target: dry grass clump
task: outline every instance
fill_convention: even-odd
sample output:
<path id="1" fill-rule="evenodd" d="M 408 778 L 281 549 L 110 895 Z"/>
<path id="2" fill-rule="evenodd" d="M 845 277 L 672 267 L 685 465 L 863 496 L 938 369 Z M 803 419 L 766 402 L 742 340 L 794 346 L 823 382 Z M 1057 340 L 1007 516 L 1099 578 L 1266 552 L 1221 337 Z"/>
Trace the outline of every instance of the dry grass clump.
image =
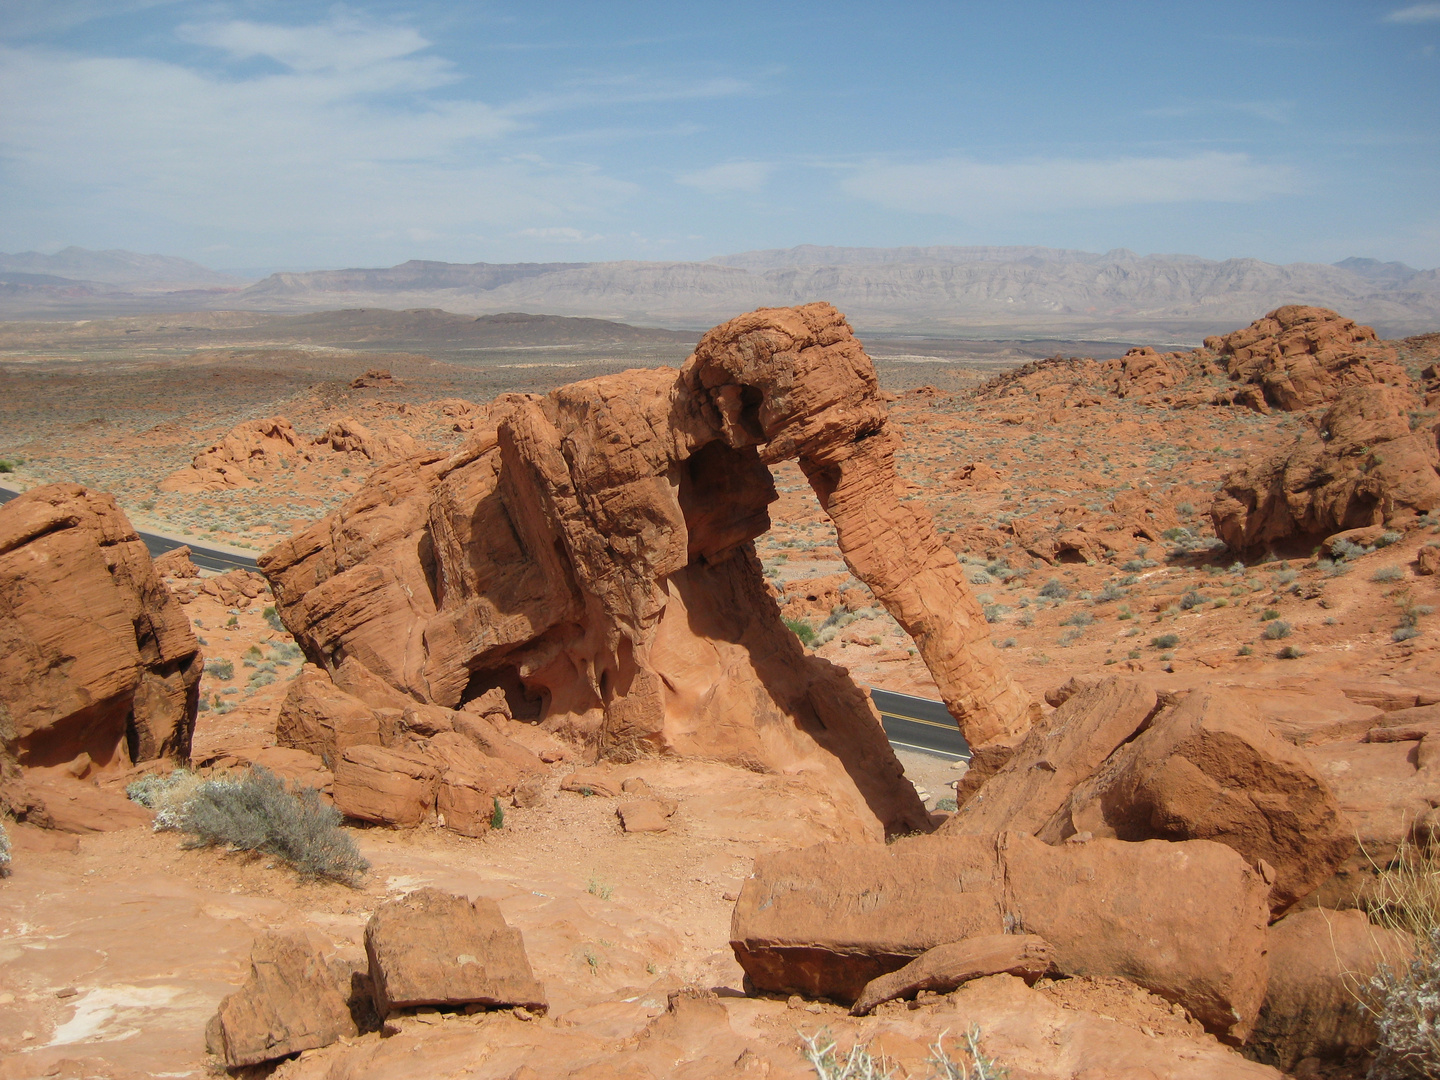
<path id="1" fill-rule="evenodd" d="M 1368 1075 L 1373 1080 L 1433 1080 L 1440 1077 L 1440 855 L 1433 844 L 1415 845 L 1403 843 L 1393 863 L 1381 869 L 1367 905 L 1370 916 L 1382 925 L 1414 936 L 1416 956 L 1406 967 L 1383 964 L 1369 984 L 1365 1004 L 1374 1016 L 1378 1034 L 1376 1056 Z"/>
<path id="2" fill-rule="evenodd" d="M 816 1071 L 817 1080 L 887 1080 L 895 1076 L 895 1066 L 882 1056 L 871 1055 L 868 1043 L 855 1042 L 844 1056 L 827 1027 L 810 1037 L 800 1033 L 802 1054 Z M 1009 1072 L 983 1053 L 979 1044 L 980 1030 L 973 1026 L 964 1036 L 965 1047 L 957 1061 L 943 1046 L 948 1031 L 941 1033 L 930 1048 L 931 1056 L 928 1060 L 933 1080 L 1005 1080 Z"/>

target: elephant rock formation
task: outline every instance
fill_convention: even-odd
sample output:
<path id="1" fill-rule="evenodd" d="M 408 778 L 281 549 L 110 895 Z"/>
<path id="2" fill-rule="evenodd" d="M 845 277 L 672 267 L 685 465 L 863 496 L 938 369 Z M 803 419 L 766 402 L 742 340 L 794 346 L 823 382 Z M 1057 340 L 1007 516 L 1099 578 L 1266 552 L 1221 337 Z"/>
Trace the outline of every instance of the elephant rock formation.
<path id="1" fill-rule="evenodd" d="M 769 771 L 822 774 L 852 793 L 856 810 L 889 832 L 927 827 L 923 808 L 904 779 L 866 696 L 840 668 L 808 655 L 783 625 L 751 542 L 769 528 L 768 504 L 777 497 L 768 465 L 795 458 L 834 522 L 847 564 L 912 636 L 971 744 L 1011 743 L 1029 727 L 1033 707 L 991 646 L 982 612 L 925 510 L 897 498 L 893 436 L 872 365 L 842 315 L 827 303 L 751 312 L 707 332 L 682 369 L 631 370 L 562 387 L 545 397 L 513 394 L 497 398 L 459 453 L 420 455 L 382 467 L 345 507 L 261 558 L 282 618 L 313 661 L 332 670 L 351 658 L 418 701 L 454 708 L 498 687 L 505 691 L 516 718 L 537 719 L 613 758 L 649 749 L 721 759 Z"/>

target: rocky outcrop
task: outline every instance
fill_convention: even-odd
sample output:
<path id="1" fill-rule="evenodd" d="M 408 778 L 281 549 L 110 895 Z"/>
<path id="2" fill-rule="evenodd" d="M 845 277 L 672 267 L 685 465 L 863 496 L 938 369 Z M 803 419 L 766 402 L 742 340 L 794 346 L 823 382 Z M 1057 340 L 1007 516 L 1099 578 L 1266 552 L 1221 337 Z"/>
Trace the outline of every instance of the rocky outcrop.
<path id="1" fill-rule="evenodd" d="M 0 732 L 4 755 L 29 767 L 59 765 L 83 755 L 98 768 L 160 758 L 187 759 L 196 716 L 202 657 L 188 620 L 156 572 L 147 549 L 112 497 L 74 484 L 55 484 L 33 489 L 0 507 Z"/>
<path id="2" fill-rule="evenodd" d="M 466 835 L 480 836 L 489 830 L 497 799 L 509 799 L 519 785 L 545 769 L 539 757 L 507 736 L 504 729 L 512 724 L 503 696 L 493 694 L 474 701 L 464 713 L 409 700 L 350 660 L 342 664 L 335 681 L 325 671 L 308 665 L 290 687 L 276 722 L 277 743 L 312 754 L 334 773 L 332 790 L 336 808 L 352 819 L 408 827 L 431 821 Z"/>
<path id="3" fill-rule="evenodd" d="M 1193 355 L 1178 352 L 1160 353 L 1150 346 L 1130 348 L 1122 358 L 1106 361 L 1102 366 L 1103 378 L 1108 390 L 1121 398 L 1139 398 L 1155 396 L 1184 382 L 1195 373 L 1190 360 Z"/>
<path id="4" fill-rule="evenodd" d="M 355 452 L 372 461 L 381 462 L 412 456 L 418 452 L 419 448 L 414 439 L 403 433 L 378 434 L 354 418 L 346 417 L 332 422 L 324 433 L 315 440 L 314 444 L 336 452 Z"/>
<path id="5" fill-rule="evenodd" d="M 929 819 L 893 757 L 867 698 L 840 669 L 808 656 L 781 621 L 751 545 L 769 526 L 766 506 L 777 497 L 767 465 L 796 458 L 836 526 L 847 565 L 914 638 L 951 710 L 974 746 L 1021 735 L 1031 722 L 1031 702 L 1001 663 L 960 567 L 921 508 L 896 498 L 895 442 L 871 364 L 840 314 L 826 304 L 753 312 L 709 331 L 681 370 L 629 372 L 563 387 L 548 396 L 502 395 L 459 453 L 419 455 L 381 468 L 343 509 L 262 557 L 283 620 L 312 660 L 332 670 L 351 659 L 415 701 L 453 708 L 500 687 L 517 718 L 539 719 L 606 754 L 624 756 L 644 747 L 704 755 L 750 766 L 824 775 L 828 786 L 850 796 L 857 813 L 890 831 L 924 829 Z"/>
<path id="6" fill-rule="evenodd" d="M 1412 381 L 1386 348 L 1381 347 L 1374 331 L 1325 308 L 1291 305 L 1276 309 L 1242 330 L 1205 339 L 1205 347 L 1220 355 L 1231 379 L 1261 387 L 1267 404 L 1289 412 L 1336 400 L 1344 390 L 1359 386 L 1387 385 L 1408 389 Z"/>
<path id="7" fill-rule="evenodd" d="M 377 1011 L 382 1018 L 395 1010 L 420 1006 L 462 1007 L 466 1006 L 519 1007 L 542 1011 L 547 1007 L 544 989 L 533 975 L 520 931 L 508 926 L 494 901 L 483 897 L 471 901 L 426 887 L 380 906 L 366 925 L 365 940 Z"/>
<path id="8" fill-rule="evenodd" d="M 878 1005 L 897 998 L 913 996 L 921 991 L 947 993 L 968 981 L 993 974 L 1007 973 L 1033 982 L 1048 971 L 1053 961 L 1053 947 L 1041 937 L 1027 934 L 1000 934 L 974 938 L 934 947 L 896 971 L 880 976 L 867 984 L 851 1008 L 852 1015 L 867 1015 Z"/>
<path id="9" fill-rule="evenodd" d="M 940 830 L 949 835 L 992 835 L 1006 830 L 1024 832 L 1055 845 L 1074 838 L 1116 838 L 1128 841 L 1206 839 L 1229 845 L 1267 877 L 1273 911 L 1282 913 L 1327 881 L 1355 850 L 1352 823 L 1342 816 L 1339 799 L 1306 753 L 1270 732 L 1253 707 L 1235 695 L 1196 690 L 1162 701 L 1153 688 L 1134 678 L 1113 677 L 1081 688 L 1062 687 L 1056 712 L 1021 742 L 1001 769 L 966 785 L 960 796 L 973 792 Z"/>
<path id="10" fill-rule="evenodd" d="M 1236 552 L 1256 552 L 1275 547 L 1310 545 L 1331 534 L 1385 523 L 1440 507 L 1440 424 L 1411 430 L 1410 412 L 1418 406 L 1409 392 L 1390 386 L 1368 385 L 1346 389 L 1313 430 L 1306 430 L 1289 449 L 1241 467 L 1226 477 L 1210 509 L 1217 535 Z"/>
<path id="11" fill-rule="evenodd" d="M 302 940 L 269 933 L 257 939 L 252 948 L 250 974 L 243 987 L 225 998 L 206 1029 L 206 1047 L 232 1069 L 279 1059 L 306 1050 L 318 1048 L 359 1033 L 343 988 L 324 958 Z"/>
<path id="12" fill-rule="evenodd" d="M 1286 917 L 1272 926 L 1270 934 L 1271 978 L 1253 1038 L 1253 1055 L 1289 1072 L 1305 1057 L 1338 1062 L 1373 1050 L 1377 1036 L 1369 982 L 1383 963 L 1393 971 L 1403 971 L 1413 955 L 1413 944 L 1407 935 L 1371 925 L 1363 911 L 1310 909 Z"/>
<path id="13" fill-rule="evenodd" d="M 161 491 L 193 493 L 252 487 L 280 470 L 312 458 L 302 439 L 288 420 L 281 416 L 243 422 L 231 430 L 222 440 L 196 455 L 191 465 L 166 477 L 159 486 Z"/>
<path id="14" fill-rule="evenodd" d="M 1208 841 L 1125 843 L 1107 839 L 1053 847 L 1020 833 L 998 836 L 934 836 L 900 840 L 888 846 L 829 844 L 761 857 L 744 886 L 732 917 L 731 946 L 754 987 L 775 992 L 796 992 L 854 1002 L 873 979 L 900 969 L 936 946 L 1007 932 L 1038 935 L 1053 946 L 1052 968 L 1065 975 L 1121 976 L 1187 1009 L 1211 1031 L 1231 1041 L 1244 1041 L 1260 1008 L 1267 983 L 1266 933 L 1268 884 L 1231 849 Z"/>

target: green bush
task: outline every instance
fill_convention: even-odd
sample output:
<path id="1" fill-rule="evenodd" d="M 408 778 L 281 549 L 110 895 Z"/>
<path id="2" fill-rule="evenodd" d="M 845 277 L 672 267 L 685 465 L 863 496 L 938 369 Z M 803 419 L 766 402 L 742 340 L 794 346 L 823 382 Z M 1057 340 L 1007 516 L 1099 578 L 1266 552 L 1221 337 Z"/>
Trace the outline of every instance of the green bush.
<path id="1" fill-rule="evenodd" d="M 1039 589 L 1039 595 L 1047 599 L 1062 600 L 1069 597 L 1070 589 L 1057 579 L 1051 578 Z"/>
<path id="2" fill-rule="evenodd" d="M 223 681 L 232 679 L 234 675 L 234 663 L 230 659 L 216 659 L 206 660 L 203 668 L 204 674 Z"/>
<path id="3" fill-rule="evenodd" d="M 1171 633 L 1158 636 L 1152 639 L 1150 643 L 1152 647 L 1163 650 L 1173 648 L 1179 644 L 1180 639 L 1178 635 Z"/>
<path id="4" fill-rule="evenodd" d="M 786 617 L 783 619 L 785 626 L 794 633 L 804 646 L 809 647 L 814 643 L 817 635 L 815 628 L 809 623 L 803 620 Z"/>
<path id="5" fill-rule="evenodd" d="M 0 821 L 0 877 L 5 877 L 10 874 L 11 866 L 11 846 L 8 834 L 5 829 L 3 821 Z"/>
<path id="6" fill-rule="evenodd" d="M 1268 623 L 1262 633 L 1262 637 L 1267 640 L 1276 640 L 1284 638 L 1290 635 L 1292 628 L 1288 622 L 1281 620 L 1276 620 Z"/>
<path id="7" fill-rule="evenodd" d="M 263 608 L 262 614 L 263 618 L 273 631 L 278 632 L 284 632 L 285 628 L 274 605 L 268 605 Z"/>
<path id="8" fill-rule="evenodd" d="M 1384 583 L 1402 580 L 1405 576 L 1402 568 L 1394 566 L 1379 568 L 1371 575 L 1371 581 L 1375 583 Z"/>
<path id="9" fill-rule="evenodd" d="M 241 779 L 209 779 L 197 785 L 180 815 L 180 829 L 193 837 L 188 847 L 226 846 L 233 850 L 261 852 L 278 858 L 302 874 L 348 882 L 369 867 L 350 836 L 339 827 L 343 816 L 332 806 L 322 802 L 316 789 L 306 787 L 292 795 L 277 776 L 262 767 L 254 766 Z"/>

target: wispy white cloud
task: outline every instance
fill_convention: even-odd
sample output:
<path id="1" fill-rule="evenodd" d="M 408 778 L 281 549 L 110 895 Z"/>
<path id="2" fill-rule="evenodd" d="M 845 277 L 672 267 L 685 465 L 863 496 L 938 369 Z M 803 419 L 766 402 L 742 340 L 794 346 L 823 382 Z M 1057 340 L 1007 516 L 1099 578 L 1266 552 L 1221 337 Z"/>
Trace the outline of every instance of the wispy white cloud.
<path id="1" fill-rule="evenodd" d="M 1290 123 L 1296 102 L 1286 100 L 1262 101 L 1241 101 L 1205 100 L 1179 103 L 1171 106 L 1159 106 L 1144 110 L 1144 115 L 1160 118 L 1178 118 L 1218 113 L 1237 113 L 1276 123 Z"/>
<path id="2" fill-rule="evenodd" d="M 1392 23 L 1409 24 L 1436 21 L 1440 21 L 1440 3 L 1418 3 L 1389 12 L 1382 21 Z"/>
<path id="3" fill-rule="evenodd" d="M 764 187 L 775 167 L 770 163 L 750 161 L 719 164 L 677 176 L 677 182 L 712 195 L 743 193 L 756 193 Z"/>
<path id="4" fill-rule="evenodd" d="M 516 231 L 512 235 L 518 238 L 536 240 L 551 243 L 588 243 L 606 239 L 603 235 L 585 232 L 571 227 L 544 227 L 540 228 L 529 228 Z"/>
<path id="5" fill-rule="evenodd" d="M 237 61 L 264 56 L 279 66 L 237 73 L 152 59 L 90 56 L 33 47 L 0 47 L 0 154 L 8 189 L 80 228 L 137 216 L 209 232 L 222 220 L 239 229 L 310 236 L 455 235 L 489 225 L 535 225 L 606 212 L 632 197 L 636 188 L 588 164 L 518 152 L 513 140 L 532 123 L 507 106 L 455 94 L 452 67 L 427 52 L 430 43 L 415 31 L 337 12 L 321 23 L 296 28 L 230 20 L 186 27 L 185 40 L 220 50 Z"/>
<path id="6" fill-rule="evenodd" d="M 1002 214 L 1027 214 L 1148 204 L 1204 202 L 1246 202 L 1292 191 L 1297 184 L 1289 168 L 1253 162 L 1246 154 L 1210 152 L 1184 157 L 1129 157 L 1104 160 L 1046 159 L 1007 163 L 984 163 L 960 158 L 908 164 L 874 162 L 863 165 L 841 183 L 848 193 L 891 209 L 965 217 Z"/>

